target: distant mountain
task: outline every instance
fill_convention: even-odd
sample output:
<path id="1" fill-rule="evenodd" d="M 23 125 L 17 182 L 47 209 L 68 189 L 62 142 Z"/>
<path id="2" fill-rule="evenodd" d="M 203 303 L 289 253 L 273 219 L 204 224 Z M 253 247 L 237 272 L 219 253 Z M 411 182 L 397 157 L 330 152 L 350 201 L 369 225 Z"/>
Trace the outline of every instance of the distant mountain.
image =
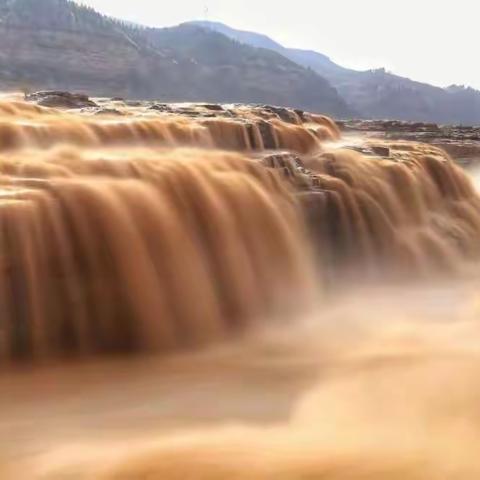
<path id="1" fill-rule="evenodd" d="M 266 48 L 272 50 L 301 65 L 306 68 L 310 68 L 330 82 L 350 105 L 365 118 L 378 118 L 447 123 L 480 124 L 480 92 L 470 88 L 456 86 L 445 89 L 418 82 L 389 73 L 382 69 L 366 71 L 358 71 L 345 68 L 335 63 L 328 57 L 318 52 L 287 48 L 264 35 L 245 31 L 237 30 L 220 23 L 199 21 L 190 23 L 219 32 L 237 41 L 259 48 Z"/>
<path id="2" fill-rule="evenodd" d="M 174 53 L 182 58 L 192 59 L 200 68 L 200 72 L 194 80 L 197 85 L 208 92 L 206 99 L 225 102 L 260 103 L 268 103 L 324 112 L 343 116 L 353 114 L 339 94 L 324 78 L 277 53 L 267 49 L 259 49 L 231 40 L 222 34 L 192 25 L 181 25 L 175 28 L 161 29 L 150 29 L 146 31 L 146 39 L 157 48 Z"/>
<path id="3" fill-rule="evenodd" d="M 134 28 L 99 14 L 91 9 L 66 0 L 0 0 L 0 88 L 17 88 L 21 86 L 28 89 L 74 89 L 102 95 L 116 95 L 149 96 L 162 92 L 165 96 L 173 96 L 180 90 L 188 88 L 181 71 L 184 61 L 177 59 L 168 52 L 151 48 L 144 38 L 142 29 Z M 179 68 L 171 68 L 177 61 Z"/>
<path id="4" fill-rule="evenodd" d="M 259 49 L 231 40 L 226 36 L 198 26 L 184 25 L 167 29 L 146 28 L 107 17 L 69 0 L 0 0 L 0 88 L 53 89 L 83 90 L 91 94 L 177 101 L 268 103 L 328 113 L 340 117 L 348 116 L 353 113 L 329 82 L 316 73 L 268 49 Z"/>
<path id="5" fill-rule="evenodd" d="M 480 124 L 480 92 L 471 88 L 446 89 L 415 81 L 389 73 L 383 69 L 362 72 L 356 72 L 351 75 L 344 75 L 331 80 L 346 100 L 365 116 L 369 118 L 383 118 L 413 121 L 435 122 L 446 124 L 464 124 L 469 125 Z"/>
<path id="6" fill-rule="evenodd" d="M 326 74 L 331 75 L 339 74 L 349 72 L 349 70 L 338 65 L 325 55 L 314 51 L 297 49 L 287 48 L 265 35 L 258 33 L 234 29 L 224 24 L 218 22 L 204 21 L 192 21 L 185 24 L 193 25 L 219 32 L 241 43 L 247 44 L 258 48 L 262 48 L 272 50 L 293 61 L 307 68 L 311 68 L 321 75 L 327 78 Z"/>
<path id="7" fill-rule="evenodd" d="M 55 89 L 81 90 L 94 95 L 121 96 L 169 101 L 189 101 L 267 103 L 327 113 L 339 118 L 346 117 L 380 118 L 447 123 L 480 124 L 480 92 L 467 87 L 455 86 L 443 89 L 391 74 L 383 69 L 361 72 L 342 67 L 326 56 L 313 51 L 286 48 L 264 35 L 236 30 L 222 24 L 209 22 L 194 22 L 167 29 L 147 28 L 108 17 L 70 0 L 0 0 L 0 88 Z"/>

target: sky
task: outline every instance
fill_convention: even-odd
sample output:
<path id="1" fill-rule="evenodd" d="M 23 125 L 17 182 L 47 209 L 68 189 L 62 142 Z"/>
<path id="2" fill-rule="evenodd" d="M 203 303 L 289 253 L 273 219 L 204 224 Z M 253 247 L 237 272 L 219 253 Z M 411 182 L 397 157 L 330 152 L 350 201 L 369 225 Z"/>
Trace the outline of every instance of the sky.
<path id="1" fill-rule="evenodd" d="M 80 0 L 77 2 L 92 6 L 100 12 L 138 23 L 157 27 L 170 26 L 191 20 L 205 19 L 226 23 L 232 27 L 266 34 L 286 46 L 316 50 L 327 55 L 339 65 L 356 69 L 385 68 L 393 73 L 440 86 L 455 84 L 465 84 L 480 89 L 480 67 L 479 63 L 480 35 L 478 24 L 480 16 L 480 0 L 253 0 Z"/>

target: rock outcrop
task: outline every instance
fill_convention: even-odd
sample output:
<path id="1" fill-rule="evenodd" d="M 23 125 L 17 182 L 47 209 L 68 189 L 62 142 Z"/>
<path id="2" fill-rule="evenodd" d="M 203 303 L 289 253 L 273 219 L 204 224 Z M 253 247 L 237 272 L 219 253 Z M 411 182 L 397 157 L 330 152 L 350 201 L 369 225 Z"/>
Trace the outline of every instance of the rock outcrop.
<path id="1" fill-rule="evenodd" d="M 73 93 L 62 91 L 39 91 L 25 96 L 27 101 L 34 101 L 40 106 L 56 108 L 77 109 L 93 107 L 99 106 L 85 94 Z"/>

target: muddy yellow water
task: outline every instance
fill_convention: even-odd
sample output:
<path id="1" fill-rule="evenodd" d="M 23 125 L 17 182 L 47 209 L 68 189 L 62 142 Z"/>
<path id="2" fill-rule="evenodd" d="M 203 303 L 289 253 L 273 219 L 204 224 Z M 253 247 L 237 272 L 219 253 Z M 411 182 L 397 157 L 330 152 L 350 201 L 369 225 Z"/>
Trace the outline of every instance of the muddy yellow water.
<path id="1" fill-rule="evenodd" d="M 480 252 L 480 198 L 470 177 L 441 150 L 421 144 L 391 144 L 388 158 L 366 156 L 346 148 L 334 123 L 326 117 L 290 112 L 289 122 L 259 108 L 232 106 L 227 115 L 213 118 L 196 105 L 193 116 L 158 113 L 144 106 L 120 109 L 121 115 L 59 111 L 5 98 L 0 104 L 0 478 L 13 479 L 205 479 L 300 480 L 309 479 L 475 479 L 480 477 L 478 401 L 480 397 L 480 306 L 477 275 Z"/>

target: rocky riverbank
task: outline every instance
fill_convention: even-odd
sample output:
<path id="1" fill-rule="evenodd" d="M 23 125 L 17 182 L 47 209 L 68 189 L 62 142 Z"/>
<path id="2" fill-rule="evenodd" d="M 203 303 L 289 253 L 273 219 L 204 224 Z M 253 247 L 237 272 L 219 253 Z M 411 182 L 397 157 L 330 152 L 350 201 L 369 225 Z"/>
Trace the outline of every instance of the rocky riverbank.
<path id="1" fill-rule="evenodd" d="M 408 122 L 385 120 L 353 120 L 342 122 L 337 122 L 346 139 L 355 139 L 359 135 L 368 139 L 371 147 L 375 139 L 392 142 L 399 141 L 412 141 L 426 143 L 441 148 L 451 155 L 456 162 L 466 167 L 477 166 L 480 162 L 480 126 L 442 125 L 431 123 Z"/>

